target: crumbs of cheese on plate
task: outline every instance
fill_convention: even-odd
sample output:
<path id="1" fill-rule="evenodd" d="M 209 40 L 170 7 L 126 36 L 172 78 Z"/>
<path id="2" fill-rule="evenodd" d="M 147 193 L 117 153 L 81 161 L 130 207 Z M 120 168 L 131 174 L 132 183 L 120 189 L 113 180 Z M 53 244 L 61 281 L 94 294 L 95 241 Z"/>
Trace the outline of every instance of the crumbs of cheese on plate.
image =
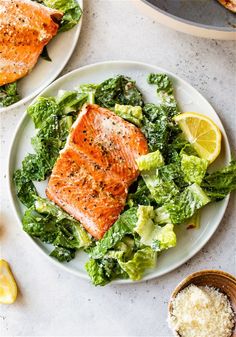
<path id="1" fill-rule="evenodd" d="M 235 323 L 234 318 L 234 314 L 230 303 L 226 295 L 222 293 L 217 289 L 213 287 L 203 286 L 196 286 L 191 284 L 177 294 L 176 298 L 172 302 L 172 311 L 169 316 L 169 326 L 182 337 L 228 337 L 232 336 L 232 331 Z"/>

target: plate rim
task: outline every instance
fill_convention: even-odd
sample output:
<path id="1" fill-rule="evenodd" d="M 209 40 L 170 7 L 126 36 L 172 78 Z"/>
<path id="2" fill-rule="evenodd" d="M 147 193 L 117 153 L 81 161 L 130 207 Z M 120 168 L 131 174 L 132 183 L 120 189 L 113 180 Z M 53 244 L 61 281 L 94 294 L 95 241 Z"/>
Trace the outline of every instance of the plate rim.
<path id="1" fill-rule="evenodd" d="M 15 130 L 14 135 L 9 148 L 7 159 L 7 171 L 6 176 L 10 201 L 12 207 L 19 226 L 24 233 L 37 248 L 50 262 L 68 272 L 82 279 L 90 280 L 89 276 L 86 273 L 72 269 L 67 265 L 58 261 L 47 254 L 37 243 L 37 239 L 35 239 L 22 230 L 22 223 L 19 215 L 16 209 L 13 196 L 15 194 L 14 185 L 11 175 L 11 164 L 13 160 L 13 150 L 22 125 L 29 117 L 26 112 L 27 108 L 26 107 L 23 115 L 20 119 Z M 162 72 L 166 73 L 187 85 L 197 93 L 205 102 L 209 104 L 222 125 L 221 131 L 224 137 L 226 150 L 226 153 L 230 154 L 230 146 L 226 132 L 220 118 L 212 106 L 202 94 L 189 83 L 176 74 L 161 67 L 149 63 L 126 60 L 114 60 L 110 61 L 104 61 L 91 64 L 80 67 L 64 75 L 48 85 L 42 92 L 36 96 L 30 104 L 31 105 L 50 88 L 55 85 L 79 71 L 82 71 L 97 66 L 114 64 L 121 65 L 127 64 L 155 68 L 158 72 Z M 134 284 L 153 279 L 164 275 L 176 269 L 192 258 L 194 256 L 206 245 L 216 231 L 220 224 L 227 208 L 230 196 L 230 194 L 223 199 L 224 202 L 218 218 L 217 225 L 213 226 L 208 233 L 208 235 L 189 253 L 182 259 L 161 272 L 155 271 L 149 275 L 145 275 L 141 280 L 133 281 L 130 279 L 119 279 L 111 282 L 108 284 Z"/>
<path id="2" fill-rule="evenodd" d="M 22 105 L 26 104 L 26 103 L 32 99 L 37 96 L 53 82 L 58 77 L 65 67 L 69 61 L 77 45 L 81 31 L 82 24 L 83 20 L 83 12 L 84 8 L 83 3 L 84 0 L 77 0 L 81 8 L 82 12 L 82 14 L 78 24 L 76 26 L 72 47 L 71 47 L 70 51 L 67 56 L 61 64 L 57 69 L 52 77 L 46 81 L 43 85 L 27 96 L 21 99 L 15 103 L 9 106 L 5 107 L 0 107 L 0 113 L 6 112 L 13 109 L 18 108 Z M 25 79 L 27 76 L 26 74 Z M 62 34 L 64 33 L 63 31 Z"/>
<path id="3" fill-rule="evenodd" d="M 156 6 L 148 0 L 141 0 L 142 2 L 151 7 L 155 10 L 163 14 L 164 15 L 173 19 L 176 21 L 180 22 L 193 26 L 200 28 L 206 29 L 212 31 L 210 30 L 220 31 L 218 32 L 232 33 L 232 32 L 236 33 L 236 31 L 234 28 L 220 27 L 221 26 L 208 25 L 199 23 L 186 19 L 179 17 L 173 14 L 167 12 Z M 229 9 L 224 9 L 227 10 Z"/>

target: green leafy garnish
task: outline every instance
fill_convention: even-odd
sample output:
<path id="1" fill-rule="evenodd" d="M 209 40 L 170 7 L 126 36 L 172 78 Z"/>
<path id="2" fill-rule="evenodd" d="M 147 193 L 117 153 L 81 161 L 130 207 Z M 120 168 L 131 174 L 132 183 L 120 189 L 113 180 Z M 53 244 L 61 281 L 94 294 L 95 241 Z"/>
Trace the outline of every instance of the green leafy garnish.
<path id="1" fill-rule="evenodd" d="M 157 224 L 156 219 L 156 215 L 153 206 L 139 206 L 137 214 L 138 214 L 138 221 L 136 226 L 134 230 L 140 235 L 141 239 L 141 243 L 150 246 L 153 250 L 158 251 L 168 249 L 176 245 L 176 236 L 173 230 L 173 224 L 167 224 L 162 227 Z"/>
<path id="2" fill-rule="evenodd" d="M 75 0 L 44 0 L 40 1 L 36 0 L 36 1 L 41 2 L 48 7 L 58 10 L 64 13 L 64 14 L 61 21 L 60 22 L 60 27 L 59 31 L 63 32 L 69 30 L 75 26 L 80 20 L 82 13 L 82 11 L 80 7 L 78 2 Z"/>
<path id="3" fill-rule="evenodd" d="M 212 201 L 217 201 L 221 200 L 227 196 L 230 192 L 236 189 L 236 162 L 234 159 L 229 165 L 215 172 L 211 173 L 207 173 L 202 182 L 201 186 L 205 192 Z"/>
<path id="4" fill-rule="evenodd" d="M 66 213 L 59 207 L 47 199 L 36 197 L 33 206 L 26 211 L 22 220 L 24 231 L 46 243 L 50 243 L 56 247 L 68 249 L 74 251 L 77 249 L 89 247 L 92 243 L 90 236 L 81 225 L 81 224 Z M 56 252 L 60 253 L 63 250 L 56 250 L 53 256 L 56 257 Z"/>
<path id="5" fill-rule="evenodd" d="M 115 222 L 111 228 L 107 231 L 102 239 L 98 241 L 97 242 L 95 247 L 91 249 L 90 254 L 93 258 L 100 258 L 106 254 L 108 250 L 115 246 L 115 244 L 119 242 L 124 236 L 128 234 L 132 234 L 137 221 L 137 208 L 130 208 L 130 209 L 121 214 L 117 221 Z"/>
<path id="6" fill-rule="evenodd" d="M 154 202 L 154 200 L 151 195 L 149 190 L 144 181 L 142 178 L 143 177 L 139 177 L 137 182 L 136 182 L 132 185 L 131 186 L 130 191 L 128 195 L 127 204 L 130 207 L 132 207 L 140 205 L 149 205 Z"/>
<path id="7" fill-rule="evenodd" d="M 154 151 L 156 152 L 151 152 L 146 155 L 143 155 L 139 157 L 136 161 L 138 166 L 138 169 L 141 171 L 149 171 L 157 168 L 164 165 L 164 160 L 159 150 Z"/>
<path id="8" fill-rule="evenodd" d="M 158 149 L 162 152 L 163 156 L 165 157 L 169 141 L 173 130 L 173 126 L 172 117 L 178 113 L 178 107 L 173 92 L 173 87 L 172 82 L 169 77 L 165 74 L 149 74 L 147 80 L 149 84 L 153 84 L 157 86 L 157 97 L 159 101 L 159 104 L 145 104 L 144 109 L 143 107 L 144 119 L 142 129 L 148 141 L 150 151 L 154 151 Z"/>
<path id="9" fill-rule="evenodd" d="M 124 105 L 116 104 L 115 107 L 115 113 L 122 118 L 140 127 L 142 123 L 143 116 L 142 112 L 142 108 L 139 106 Z"/>
<path id="10" fill-rule="evenodd" d="M 122 261 L 122 259 L 119 259 L 118 262 L 121 268 L 129 275 L 130 279 L 134 280 L 136 281 L 141 279 L 145 270 L 149 268 L 151 268 L 155 267 L 156 263 L 157 254 L 154 250 L 149 247 L 145 247 L 135 252 L 133 258 L 127 261 Z"/>
<path id="11" fill-rule="evenodd" d="M 197 183 L 199 186 L 201 183 L 203 178 L 204 178 L 208 165 L 208 161 L 192 155 L 189 156 L 185 154 L 183 154 L 181 160 L 181 169 L 184 175 L 184 178 L 186 182 L 191 183 Z"/>
<path id="12" fill-rule="evenodd" d="M 68 262 L 74 258 L 75 256 L 75 249 L 71 249 L 62 247 L 57 247 L 50 253 L 50 257 L 51 256 L 55 258 L 60 262 Z"/>
<path id="13" fill-rule="evenodd" d="M 186 188 L 183 192 L 177 195 L 173 198 L 167 203 L 166 203 L 161 207 L 156 210 L 156 219 L 157 223 L 161 223 L 161 224 L 165 223 L 180 224 L 182 223 L 192 216 L 196 211 L 204 206 L 210 202 L 210 200 L 203 190 L 200 186 L 196 184 L 192 184 Z"/>
<path id="14" fill-rule="evenodd" d="M 114 108 L 116 104 L 124 105 L 139 106 L 143 107 L 143 101 L 141 92 L 137 88 L 133 80 L 125 76 L 119 75 L 119 76 L 106 80 L 99 85 L 98 86 L 95 93 L 95 102 L 99 105 L 103 107 L 110 108 Z"/>
<path id="15" fill-rule="evenodd" d="M 91 279 L 92 283 L 96 286 L 98 285 L 103 286 L 115 279 L 118 278 L 128 278 L 128 276 L 126 272 L 121 268 L 117 260 L 112 258 L 107 257 L 107 258 L 100 259 L 96 260 L 92 258 L 86 263 L 85 267 Z"/>
<path id="16" fill-rule="evenodd" d="M 147 78 L 149 84 L 153 84 L 157 86 L 157 95 L 159 99 L 161 105 L 165 106 L 166 110 L 168 111 L 168 115 L 169 117 L 173 117 L 177 113 L 178 109 L 177 103 L 174 96 L 174 90 L 172 82 L 169 76 L 165 74 L 155 74 L 151 73 L 150 75 L 149 73 L 148 80 Z"/>
<path id="17" fill-rule="evenodd" d="M 17 82 L 13 82 L 15 83 L 11 83 L 0 86 L 0 107 L 6 107 L 11 105 L 15 103 L 20 100 L 20 97 L 17 91 Z"/>

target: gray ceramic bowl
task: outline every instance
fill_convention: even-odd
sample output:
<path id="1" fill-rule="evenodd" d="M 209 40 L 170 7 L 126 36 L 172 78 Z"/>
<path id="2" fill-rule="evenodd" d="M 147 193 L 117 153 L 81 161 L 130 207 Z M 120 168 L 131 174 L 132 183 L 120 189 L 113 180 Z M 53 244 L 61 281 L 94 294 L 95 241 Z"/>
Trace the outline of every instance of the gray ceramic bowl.
<path id="1" fill-rule="evenodd" d="M 217 0 L 141 0 L 155 10 L 157 18 L 160 22 L 180 31 L 191 34 L 210 38 L 223 39 L 236 39 L 236 14 L 228 10 L 220 4 L 219 4 Z"/>

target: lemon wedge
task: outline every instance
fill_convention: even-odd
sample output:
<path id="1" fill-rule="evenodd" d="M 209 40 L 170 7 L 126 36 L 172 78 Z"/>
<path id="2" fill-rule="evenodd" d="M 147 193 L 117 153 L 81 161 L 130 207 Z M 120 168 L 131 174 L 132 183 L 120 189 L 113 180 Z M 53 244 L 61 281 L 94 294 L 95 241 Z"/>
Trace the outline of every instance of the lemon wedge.
<path id="1" fill-rule="evenodd" d="M 12 304 L 16 300 L 17 294 L 17 286 L 11 271 L 9 265 L 5 260 L 1 259 L 0 260 L 0 303 L 5 304 Z"/>
<path id="2" fill-rule="evenodd" d="M 221 150 L 221 132 L 216 124 L 209 118 L 204 115 L 192 112 L 187 112 L 178 115 L 173 118 L 174 120 L 179 126 L 187 139 L 193 146 L 196 151 L 201 158 L 208 160 L 209 163 L 211 163 L 216 159 L 219 154 Z"/>

